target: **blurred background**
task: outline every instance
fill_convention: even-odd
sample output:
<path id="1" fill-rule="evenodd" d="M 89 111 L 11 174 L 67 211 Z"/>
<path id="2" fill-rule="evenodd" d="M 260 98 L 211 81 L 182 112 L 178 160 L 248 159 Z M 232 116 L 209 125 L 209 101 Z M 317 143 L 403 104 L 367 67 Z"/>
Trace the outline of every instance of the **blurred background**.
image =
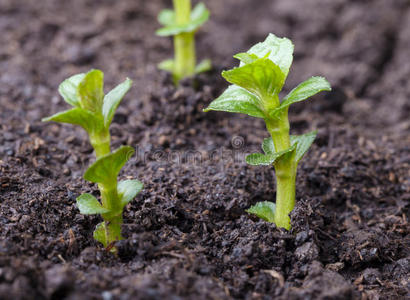
<path id="1" fill-rule="evenodd" d="M 361 106 L 363 112 L 373 117 L 357 118 L 366 125 L 396 132 L 408 129 L 410 79 L 410 5 L 408 0 L 370 0 L 366 1 L 346 0 L 257 0 L 205 0 L 211 12 L 210 21 L 202 28 L 197 36 L 197 46 L 200 58 L 211 58 L 216 68 L 233 67 L 232 54 L 246 50 L 255 43 L 263 40 L 269 32 L 292 39 L 295 45 L 295 61 L 286 88 L 290 88 L 312 75 L 322 74 L 357 107 Z M 160 88 L 159 74 L 155 64 L 173 55 L 171 39 L 157 37 L 154 32 L 159 26 L 155 18 L 161 9 L 172 6 L 171 1 L 151 0 L 74 0 L 68 1 L 46 0 L 0 0 L 0 100 L 2 113 L 16 114 L 15 101 L 27 108 L 17 113 L 29 120 L 34 120 L 48 114 L 38 104 L 38 99 L 59 103 L 55 91 L 58 84 L 65 78 L 72 74 L 85 71 L 92 67 L 103 69 L 109 83 L 128 76 L 136 81 L 132 92 L 141 101 L 147 101 L 149 93 Z"/>

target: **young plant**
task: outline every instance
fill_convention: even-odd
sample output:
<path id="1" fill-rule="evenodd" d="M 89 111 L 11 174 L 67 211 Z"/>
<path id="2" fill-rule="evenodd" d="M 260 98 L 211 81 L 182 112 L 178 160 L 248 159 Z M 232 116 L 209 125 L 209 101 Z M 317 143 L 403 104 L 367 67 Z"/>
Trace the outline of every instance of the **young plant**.
<path id="1" fill-rule="evenodd" d="M 101 203 L 92 195 L 87 193 L 80 195 L 76 200 L 80 212 L 85 215 L 100 214 L 104 221 L 98 224 L 94 232 L 94 238 L 106 247 L 112 247 L 114 242 L 122 239 L 121 228 L 123 221 L 122 213 L 124 208 L 136 195 L 142 189 L 143 185 L 139 180 L 125 180 L 117 183 L 117 177 L 121 169 L 133 154 L 135 150 L 129 146 L 122 146 L 112 153 L 110 149 L 110 137 L 109 128 L 116 110 L 121 101 L 132 85 L 132 81 L 127 79 L 105 95 L 103 91 L 103 73 L 99 70 L 92 70 L 87 73 L 75 75 L 62 82 L 59 87 L 59 93 L 73 108 L 43 119 L 43 121 L 52 121 L 77 125 L 85 129 L 89 136 L 90 142 L 95 151 L 96 160 L 85 172 L 84 178 L 89 181 L 98 184 L 101 196 Z"/>
<path id="2" fill-rule="evenodd" d="M 175 85 L 182 79 L 211 69 L 211 64 L 210 60 L 204 60 L 198 65 L 196 65 L 195 41 L 194 36 L 199 27 L 207 21 L 209 17 L 209 12 L 203 3 L 197 4 L 191 13 L 191 0 L 173 0 L 174 10 L 166 9 L 160 12 L 158 19 L 159 23 L 164 26 L 155 33 L 160 36 L 174 36 L 174 44 L 175 60 L 170 59 L 162 62 L 157 66 L 161 69 L 172 73 Z"/>
<path id="3" fill-rule="evenodd" d="M 240 61 L 239 67 L 221 73 L 223 77 L 232 84 L 220 97 L 213 101 L 205 111 L 213 110 L 247 114 L 253 117 L 261 118 L 265 121 L 270 137 L 265 139 L 262 144 L 264 154 L 258 153 L 252 154 L 246 157 L 246 162 L 251 165 L 274 165 L 276 177 L 276 203 L 265 201 L 252 206 L 248 211 L 269 222 L 273 222 L 279 227 L 290 229 L 290 221 L 289 214 L 295 206 L 295 188 L 297 165 L 313 142 L 317 132 L 312 132 L 297 136 L 289 134 L 290 127 L 288 117 L 288 111 L 291 104 L 305 100 L 321 91 L 331 91 L 331 86 L 324 77 L 313 77 L 299 85 L 280 101 L 279 96 L 286 79 L 292 63 L 294 46 L 288 38 L 279 38 L 271 33 L 264 42 L 256 44 L 247 53 L 240 53 L 234 56 Z"/>

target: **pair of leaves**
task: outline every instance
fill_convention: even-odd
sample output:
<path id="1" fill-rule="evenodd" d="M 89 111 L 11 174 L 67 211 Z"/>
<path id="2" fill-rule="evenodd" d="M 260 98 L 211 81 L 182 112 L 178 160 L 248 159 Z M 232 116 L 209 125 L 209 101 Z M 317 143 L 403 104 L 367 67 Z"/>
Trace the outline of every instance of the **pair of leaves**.
<path id="1" fill-rule="evenodd" d="M 109 127 L 111 123 L 116 110 L 119 104 L 132 85 L 132 81 L 128 78 L 104 96 L 103 89 L 103 82 L 104 74 L 99 70 L 92 70 L 85 74 L 77 74 L 67 79 L 60 84 L 59 89 L 60 94 L 68 104 L 75 108 L 65 111 L 43 119 L 43 121 L 52 121 L 77 125 L 81 126 L 89 133 L 94 133 Z"/>
<path id="2" fill-rule="evenodd" d="M 206 59 L 202 61 L 195 67 L 194 74 L 198 74 L 209 71 L 212 67 L 211 60 L 207 59 Z M 158 64 L 158 68 L 161 70 L 166 71 L 171 73 L 175 73 L 175 69 L 174 64 L 175 64 L 173 59 L 168 59 Z"/>
<path id="3" fill-rule="evenodd" d="M 266 154 L 258 153 L 251 154 L 246 157 L 246 162 L 251 165 L 271 165 L 286 155 L 294 152 L 294 158 L 297 164 L 300 161 L 312 144 L 318 132 L 314 131 L 309 133 L 297 136 L 292 135 L 290 138 L 291 147 L 283 151 L 275 152 L 275 147 L 273 141 L 271 137 L 265 138 L 262 144 L 262 148 L 265 153 Z"/>
<path id="4" fill-rule="evenodd" d="M 134 153 L 134 148 L 127 146 L 122 146 L 114 152 L 100 158 L 93 164 L 89 167 L 84 176 L 86 180 L 106 186 L 115 186 L 118 174 L 125 164 Z M 134 198 L 136 194 L 140 192 L 143 186 L 141 182 L 137 180 L 127 180 L 119 182 L 117 188 L 118 196 L 121 203 L 120 207 L 123 207 Z M 77 204 L 82 214 L 102 214 L 110 212 L 107 208 L 104 208 L 96 198 L 90 194 L 83 194 L 77 198 Z"/>
<path id="5" fill-rule="evenodd" d="M 198 3 L 192 11 L 190 16 L 190 20 L 185 24 L 178 24 L 176 20 L 175 12 L 174 10 L 166 9 L 160 12 L 158 19 L 159 23 L 165 27 L 163 27 L 156 31 L 156 34 L 160 36 L 170 36 L 179 34 L 184 33 L 194 32 L 209 19 L 210 14 L 208 10 L 203 3 Z"/>
<path id="6" fill-rule="evenodd" d="M 291 104 L 303 101 L 316 94 L 322 91 L 331 91 L 330 84 L 322 77 L 312 77 L 299 85 L 286 96 L 279 107 L 266 111 L 264 105 L 269 106 L 269 103 L 264 104 L 259 97 L 241 86 L 250 86 L 249 82 L 244 81 L 244 84 L 230 85 L 226 91 L 211 103 L 204 111 L 207 112 L 212 110 L 246 114 L 253 117 L 264 118 L 277 118 L 284 109 L 288 108 Z M 232 82 L 231 77 L 224 77 L 229 79 L 228 81 Z M 240 71 L 239 68 L 233 70 Z"/>
<path id="7" fill-rule="evenodd" d="M 91 182 L 98 183 L 104 185 L 110 185 L 116 182 L 117 177 L 120 171 L 125 164 L 134 153 L 134 149 L 129 146 L 122 146 L 114 152 L 107 155 L 101 157 L 94 162 L 87 170 L 84 175 L 84 179 L 85 179 Z"/>
<path id="8" fill-rule="evenodd" d="M 91 194 L 86 193 L 81 195 L 76 199 L 78 207 L 81 213 L 86 215 L 97 214 L 105 214 L 110 212 L 110 210 L 102 206 L 100 202 Z M 129 203 L 142 189 L 144 185 L 140 181 L 136 180 L 127 180 L 119 182 L 117 189 L 118 193 L 121 203 L 121 207 L 123 207 Z"/>
<path id="9" fill-rule="evenodd" d="M 105 186 L 115 186 L 118 174 L 125 164 L 134 153 L 134 148 L 127 146 L 123 146 L 114 152 L 98 159 L 94 164 L 89 167 L 84 176 L 85 179 L 92 182 L 101 184 Z M 143 184 L 137 180 L 126 180 L 120 182 L 117 187 L 118 196 L 121 203 L 120 207 L 124 207 L 129 202 L 141 191 Z M 90 194 L 83 194 L 77 198 L 77 204 L 82 214 L 104 214 L 110 212 L 107 208 L 103 207 L 97 199 Z"/>
<path id="10" fill-rule="evenodd" d="M 248 114 L 248 115 L 265 119 L 278 117 L 281 111 L 293 103 L 305 100 L 310 97 L 321 91 L 330 91 L 330 84 L 322 77 L 313 77 L 302 83 L 288 94 L 280 104 L 278 99 L 278 95 L 284 84 L 293 60 L 293 51 L 294 47 L 291 41 L 286 38 L 279 38 L 270 33 L 264 42 L 256 44 L 247 53 L 240 53 L 234 56 L 241 61 L 240 66 L 231 70 L 222 72 L 222 75 L 227 81 L 233 84 L 219 97 L 212 102 L 204 111 L 214 110 Z"/>
<path id="11" fill-rule="evenodd" d="M 262 153 L 255 153 L 251 154 L 246 157 L 246 162 L 250 165 L 258 166 L 259 165 L 271 165 L 279 159 L 283 157 L 283 156 L 292 152 L 296 149 L 296 145 L 292 145 L 292 146 L 285 150 L 279 152 L 260 154 Z"/>

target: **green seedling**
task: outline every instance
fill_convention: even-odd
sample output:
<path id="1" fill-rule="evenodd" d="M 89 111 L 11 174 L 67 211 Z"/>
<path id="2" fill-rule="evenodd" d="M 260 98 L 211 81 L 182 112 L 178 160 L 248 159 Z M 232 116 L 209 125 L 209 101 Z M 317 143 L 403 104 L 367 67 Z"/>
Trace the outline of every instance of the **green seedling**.
<path id="1" fill-rule="evenodd" d="M 168 9 L 161 11 L 158 17 L 159 23 L 164 26 L 155 33 L 160 36 L 174 36 L 174 50 L 175 58 L 163 61 L 157 66 L 161 69 L 172 73 L 174 82 L 176 85 L 180 80 L 211 69 L 211 64 L 210 60 L 205 60 L 196 66 L 195 37 L 195 33 L 201 25 L 203 25 L 209 18 L 209 12 L 203 3 L 198 3 L 191 12 L 191 0 L 173 0 L 174 10 Z"/>
<path id="2" fill-rule="evenodd" d="M 81 213 L 87 215 L 100 214 L 104 221 L 98 224 L 94 232 L 94 238 L 106 247 L 110 247 L 115 252 L 114 242 L 122 239 L 121 228 L 123 221 L 122 213 L 124 208 L 136 195 L 144 187 L 139 180 L 126 180 L 117 182 L 117 178 L 121 169 L 133 154 L 134 148 L 127 146 L 123 146 L 111 153 L 110 146 L 110 135 L 109 128 L 116 110 L 121 101 L 132 85 L 132 81 L 127 79 L 104 96 L 103 81 L 104 74 L 99 70 L 92 70 L 87 73 L 75 75 L 62 82 L 59 87 L 59 93 L 73 108 L 43 119 L 43 121 L 52 121 L 77 125 L 85 129 L 89 136 L 91 144 L 95 151 L 96 160 L 85 172 L 84 178 L 90 182 L 97 183 L 100 191 L 101 201 L 92 195 L 87 193 L 81 195 L 76 199 L 77 205 Z"/>
<path id="3" fill-rule="evenodd" d="M 264 42 L 256 44 L 247 53 L 240 53 L 234 56 L 240 61 L 239 67 L 221 73 L 223 77 L 232 84 L 220 97 L 213 101 L 205 111 L 213 110 L 247 114 L 253 117 L 261 118 L 265 121 L 270 137 L 265 139 L 262 144 L 263 153 L 252 154 L 246 157 L 246 162 L 251 165 L 274 165 L 276 177 L 276 203 L 266 201 L 258 203 L 247 211 L 269 222 L 273 222 L 279 227 L 290 229 L 290 221 L 289 214 L 295 206 L 295 190 L 297 165 L 313 142 L 316 136 L 316 131 L 297 136 L 289 134 L 290 128 L 288 117 L 289 105 L 305 100 L 319 92 L 332 90 L 329 83 L 324 77 L 313 77 L 299 85 L 280 101 L 279 96 L 288 74 L 292 63 L 294 46 L 288 38 L 279 38 L 271 33 Z"/>

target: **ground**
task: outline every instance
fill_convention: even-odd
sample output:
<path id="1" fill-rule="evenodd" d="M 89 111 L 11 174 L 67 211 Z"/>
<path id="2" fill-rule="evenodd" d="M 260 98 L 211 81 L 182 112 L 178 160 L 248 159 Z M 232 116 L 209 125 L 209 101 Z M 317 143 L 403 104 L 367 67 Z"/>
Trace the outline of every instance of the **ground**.
<path id="1" fill-rule="evenodd" d="M 155 68 L 157 63 L 172 56 L 172 40 L 155 36 L 156 16 L 161 9 L 171 5 L 170 1 L 1 0 L 0 5 L 0 106 L 0 299 L 408 299 L 410 295 L 410 227 L 409 222 L 410 98 L 410 3 L 405 0 L 350 1 L 346 0 L 258 0 L 209 0 L 205 2 L 211 11 L 211 19 L 197 35 L 198 57 L 212 59 L 215 70 L 183 83 L 178 90 L 173 87 L 168 76 Z M 288 232 L 244 213 L 246 208 L 259 201 L 273 201 L 275 193 L 273 168 L 247 166 L 243 159 L 246 153 L 260 150 L 260 142 L 268 135 L 261 120 L 239 115 L 215 112 L 203 113 L 202 109 L 223 91 L 227 84 L 220 76 L 220 71 L 235 66 L 233 55 L 264 39 L 269 32 L 291 38 L 296 47 L 294 63 L 285 87 L 286 91 L 313 75 L 324 75 L 333 85 L 333 92 L 319 95 L 307 102 L 293 106 L 290 111 L 292 132 L 298 134 L 318 129 L 318 139 L 300 164 L 297 181 L 297 204 L 292 216 L 292 230 Z M 41 118 L 68 108 L 56 91 L 59 84 L 65 77 L 99 67 L 106 73 L 106 90 L 128 77 L 134 79 L 134 86 L 121 105 L 112 125 L 113 149 L 124 144 L 136 147 L 137 153 L 120 174 L 120 178 L 138 178 L 146 187 L 126 209 L 123 233 L 126 239 L 118 243 L 119 256 L 111 255 L 92 239 L 92 232 L 100 217 L 80 215 L 74 199 L 83 192 L 98 194 L 96 186 L 83 180 L 82 175 L 93 159 L 92 149 L 82 129 L 67 125 L 41 123 Z"/>

